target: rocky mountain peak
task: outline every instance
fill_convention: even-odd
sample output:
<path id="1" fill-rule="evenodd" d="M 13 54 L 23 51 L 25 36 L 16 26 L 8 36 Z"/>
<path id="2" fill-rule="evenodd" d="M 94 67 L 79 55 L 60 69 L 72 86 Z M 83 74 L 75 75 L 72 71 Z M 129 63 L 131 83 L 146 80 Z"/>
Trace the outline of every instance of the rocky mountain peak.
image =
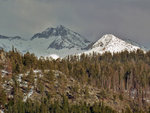
<path id="1" fill-rule="evenodd" d="M 72 31 L 62 25 L 60 25 L 55 28 L 51 27 L 52 28 L 47 28 L 47 29 L 40 33 L 35 34 L 31 39 L 32 40 L 36 38 L 48 38 L 54 36 L 62 36 L 62 37 L 67 35 Z"/>
<path id="2" fill-rule="evenodd" d="M 31 39 L 31 40 L 39 38 L 49 39 L 51 43 L 49 45 L 47 49 L 53 48 L 54 49 L 61 50 L 59 49 L 69 48 L 67 49 L 75 48 L 79 48 L 79 49 L 87 47 L 90 42 L 82 36 L 79 34 L 67 28 L 62 25 L 57 26 L 56 28 L 50 27 L 52 28 L 47 28 L 47 29 L 40 33 L 35 34 Z"/>

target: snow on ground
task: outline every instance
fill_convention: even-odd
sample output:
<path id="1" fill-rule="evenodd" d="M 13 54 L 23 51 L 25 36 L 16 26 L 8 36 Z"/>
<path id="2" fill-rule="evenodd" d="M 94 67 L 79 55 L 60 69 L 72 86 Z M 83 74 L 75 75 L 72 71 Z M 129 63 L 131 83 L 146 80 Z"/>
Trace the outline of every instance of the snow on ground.
<path id="1" fill-rule="evenodd" d="M 5 70 L 1 70 L 2 76 L 1 74 L 2 78 L 9 73 Z"/>
<path id="2" fill-rule="evenodd" d="M 2 110 L 0 110 L 0 113 L 4 113 L 4 111 Z"/>
<path id="3" fill-rule="evenodd" d="M 46 58 L 50 59 L 48 58 L 56 60 L 60 58 L 59 56 L 55 54 L 50 54 L 52 55 L 48 55 L 44 57 Z"/>
<path id="4" fill-rule="evenodd" d="M 28 98 L 31 98 L 29 97 L 33 94 L 34 90 L 33 92 L 34 89 L 34 86 L 32 86 L 30 90 L 26 95 L 25 93 L 26 97 L 25 95 L 23 99 L 24 103 Z"/>
<path id="5" fill-rule="evenodd" d="M 41 73 L 41 70 L 33 70 L 33 71 L 35 74 L 40 73 Z"/>

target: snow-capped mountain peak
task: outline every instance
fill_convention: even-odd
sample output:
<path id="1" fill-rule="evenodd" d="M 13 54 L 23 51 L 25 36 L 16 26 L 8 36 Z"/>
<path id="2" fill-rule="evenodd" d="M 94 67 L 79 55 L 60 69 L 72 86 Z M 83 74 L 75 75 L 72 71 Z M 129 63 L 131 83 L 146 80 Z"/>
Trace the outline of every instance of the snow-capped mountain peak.
<path id="1" fill-rule="evenodd" d="M 120 39 L 111 34 L 107 34 L 105 35 L 101 38 L 95 43 L 93 44 L 92 48 L 101 47 L 107 46 L 109 44 L 114 41 L 116 41 L 120 40 Z"/>
<path id="2" fill-rule="evenodd" d="M 31 39 L 32 40 L 44 39 L 48 39 L 47 42 L 49 39 L 49 46 L 46 48 L 49 49 L 51 48 L 59 50 L 65 48 L 71 49 L 72 48 L 77 48 L 79 49 L 87 47 L 90 43 L 89 41 L 79 34 L 61 25 L 60 25 L 55 28 L 51 27 L 53 28 L 48 28 L 44 31 L 40 33 L 35 34 Z"/>
<path id="3" fill-rule="evenodd" d="M 94 43 L 90 50 L 89 50 L 83 53 L 88 54 L 92 54 L 93 52 L 103 54 L 101 53 L 109 52 L 113 54 L 114 53 L 121 52 L 126 50 L 130 52 L 133 51 L 135 51 L 139 49 L 143 49 L 138 46 L 134 45 L 131 45 L 133 44 L 127 42 L 127 41 L 121 39 L 111 34 L 107 34 L 105 35 L 96 42 Z M 143 51 L 145 51 L 144 49 Z"/>
<path id="4" fill-rule="evenodd" d="M 55 28 L 53 27 L 48 28 L 42 32 L 40 33 L 35 34 L 31 39 L 32 40 L 36 38 L 48 38 L 54 36 L 66 36 L 68 34 L 73 34 L 70 32 L 74 32 L 62 25 L 60 25 Z"/>
<path id="5" fill-rule="evenodd" d="M 2 49 L 2 48 L 6 51 L 8 51 L 12 49 L 12 47 L 17 48 L 20 52 L 24 53 L 28 52 L 33 53 L 37 56 L 39 57 L 41 56 L 45 56 L 53 54 L 56 54 L 60 56 L 61 57 L 65 57 L 65 56 L 73 54 L 78 53 L 85 51 L 86 50 L 82 50 L 87 47 L 90 43 L 89 41 L 79 34 L 70 29 L 65 27 L 65 26 L 60 25 L 56 27 L 51 27 L 46 29 L 40 33 L 36 33 L 32 38 L 25 40 L 18 36 L 14 37 L 9 37 L 0 35 L 0 49 Z"/>
<path id="6" fill-rule="evenodd" d="M 52 57 L 54 56 L 53 54 L 56 54 L 60 56 L 61 57 L 65 57 L 65 56 L 73 54 L 78 53 L 85 51 L 85 50 L 82 49 L 85 48 L 91 43 L 89 41 L 79 34 L 70 29 L 65 27 L 65 26 L 60 25 L 56 27 L 51 27 L 46 29 L 40 33 L 36 33 L 33 37 L 28 40 L 25 40 L 18 36 L 14 37 L 9 37 L 0 35 L 0 48 L 2 48 L 6 51 L 8 51 L 12 49 L 12 47 L 13 47 L 17 48 L 20 52 L 25 53 L 27 52 L 34 53 L 37 57 L 51 55 L 52 53 Z M 56 58 L 56 55 L 55 56 Z"/>

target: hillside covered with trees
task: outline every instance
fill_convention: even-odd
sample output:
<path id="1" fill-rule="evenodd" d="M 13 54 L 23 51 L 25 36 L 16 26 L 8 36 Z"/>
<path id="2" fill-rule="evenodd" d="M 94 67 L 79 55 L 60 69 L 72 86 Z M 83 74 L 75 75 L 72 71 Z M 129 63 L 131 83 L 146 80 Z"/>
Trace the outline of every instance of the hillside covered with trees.
<path id="1" fill-rule="evenodd" d="M 9 52 L 0 51 L 0 109 L 6 113 L 115 113 L 119 112 L 124 113 L 150 113 L 150 52 L 144 53 L 140 49 L 135 52 L 130 52 L 125 51 L 120 53 L 116 53 L 112 55 L 111 53 L 106 53 L 102 55 L 93 53 L 94 54 L 88 55 L 83 54 L 80 56 L 69 56 L 63 59 L 51 60 L 50 59 L 38 58 L 33 54 L 27 53 L 23 55 L 15 49 L 11 49 L 13 50 Z"/>

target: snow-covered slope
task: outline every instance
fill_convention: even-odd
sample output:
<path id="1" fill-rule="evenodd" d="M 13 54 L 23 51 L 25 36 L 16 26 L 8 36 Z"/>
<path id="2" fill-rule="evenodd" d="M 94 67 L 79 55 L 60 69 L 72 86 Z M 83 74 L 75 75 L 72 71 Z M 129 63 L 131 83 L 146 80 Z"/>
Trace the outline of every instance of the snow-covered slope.
<path id="1" fill-rule="evenodd" d="M 87 47 L 90 42 L 84 38 L 84 37 L 77 33 L 61 25 L 59 26 L 58 26 L 55 28 L 48 28 L 44 31 L 42 33 L 38 33 L 34 35 L 31 39 L 31 40 L 42 39 L 49 39 L 51 42 L 48 47 L 47 49 L 52 48 L 59 50 L 65 48 L 71 49 L 72 48 L 81 48 L 79 49 Z"/>
<path id="2" fill-rule="evenodd" d="M 125 41 L 135 46 L 137 46 L 141 48 L 142 50 L 147 51 L 149 50 L 144 46 L 132 40 L 128 39 L 122 39 Z"/>
<path id="3" fill-rule="evenodd" d="M 28 49 L 31 53 L 35 53 L 38 56 L 46 56 L 52 54 L 56 54 L 60 56 L 61 57 L 65 57 L 65 56 L 77 53 L 83 52 L 83 48 L 87 47 L 90 43 L 89 41 L 84 38 L 84 37 L 77 33 L 61 25 L 60 25 L 55 28 L 48 28 L 44 31 L 40 33 L 35 34 L 28 43 Z"/>
<path id="4" fill-rule="evenodd" d="M 55 54 L 53 54 L 45 56 L 45 58 L 51 59 L 54 60 L 52 59 L 56 60 L 60 58 L 59 56 Z"/>
<path id="5" fill-rule="evenodd" d="M 141 49 L 145 51 L 144 47 L 130 40 L 125 40 L 118 38 L 115 36 L 111 34 L 107 34 L 105 35 L 96 42 L 93 44 L 91 43 L 82 36 L 79 34 L 61 25 L 54 28 L 48 28 L 44 31 L 40 33 L 35 34 L 32 38 L 28 40 L 24 40 L 20 37 L 19 36 L 13 37 L 0 36 L 0 48 L 2 48 L 7 51 L 11 50 L 13 46 L 18 50 L 23 53 L 24 53 L 28 52 L 33 53 L 38 57 L 42 56 L 47 57 L 51 57 L 55 59 L 60 58 L 58 57 L 62 58 L 68 55 L 80 54 L 83 53 L 87 54 L 91 54 L 94 52 L 99 53 L 101 54 L 105 52 L 109 52 L 114 53 L 124 51 L 126 50 L 130 52 L 131 51 L 136 51 L 137 49 Z M 85 48 L 87 49 L 89 50 L 85 50 Z M 90 50 L 89 48 L 90 46 Z"/>
<path id="6" fill-rule="evenodd" d="M 0 46 L 1 50 L 2 48 L 6 51 L 12 50 L 12 47 L 16 48 L 21 51 L 24 52 L 22 51 L 26 51 L 26 47 L 24 42 L 26 41 L 24 40 L 20 37 L 19 36 L 11 37 L 4 36 L 0 35 Z"/>
<path id="7" fill-rule="evenodd" d="M 87 47 L 90 43 L 89 41 L 79 34 L 61 25 L 60 25 L 55 28 L 48 28 L 42 32 L 40 33 L 35 34 L 30 40 L 23 40 L 20 38 L 13 37 L 9 37 L 1 36 L 0 39 L 0 48 L 4 48 L 4 50 L 8 51 L 12 49 L 12 45 L 13 46 L 19 50 L 20 52 L 25 53 L 29 51 L 30 53 L 34 53 L 35 55 L 39 57 L 41 56 L 45 56 L 53 54 L 56 54 L 61 57 L 65 57 L 65 56 L 73 54 L 78 53 L 85 51 L 86 50 L 82 50 Z"/>
<path id="8" fill-rule="evenodd" d="M 119 38 L 118 38 L 115 36 L 111 34 L 107 34 L 105 35 L 96 42 L 93 44 L 92 48 L 85 52 L 83 53 L 88 54 L 92 54 L 93 52 L 102 54 L 106 52 L 109 52 L 113 54 L 114 53 L 121 52 L 126 50 L 130 52 L 133 51 L 137 51 L 135 50 L 142 49 L 144 51 L 146 50 L 144 50 L 138 46 L 134 45 L 136 44 L 133 45 L 130 43 Z"/>

